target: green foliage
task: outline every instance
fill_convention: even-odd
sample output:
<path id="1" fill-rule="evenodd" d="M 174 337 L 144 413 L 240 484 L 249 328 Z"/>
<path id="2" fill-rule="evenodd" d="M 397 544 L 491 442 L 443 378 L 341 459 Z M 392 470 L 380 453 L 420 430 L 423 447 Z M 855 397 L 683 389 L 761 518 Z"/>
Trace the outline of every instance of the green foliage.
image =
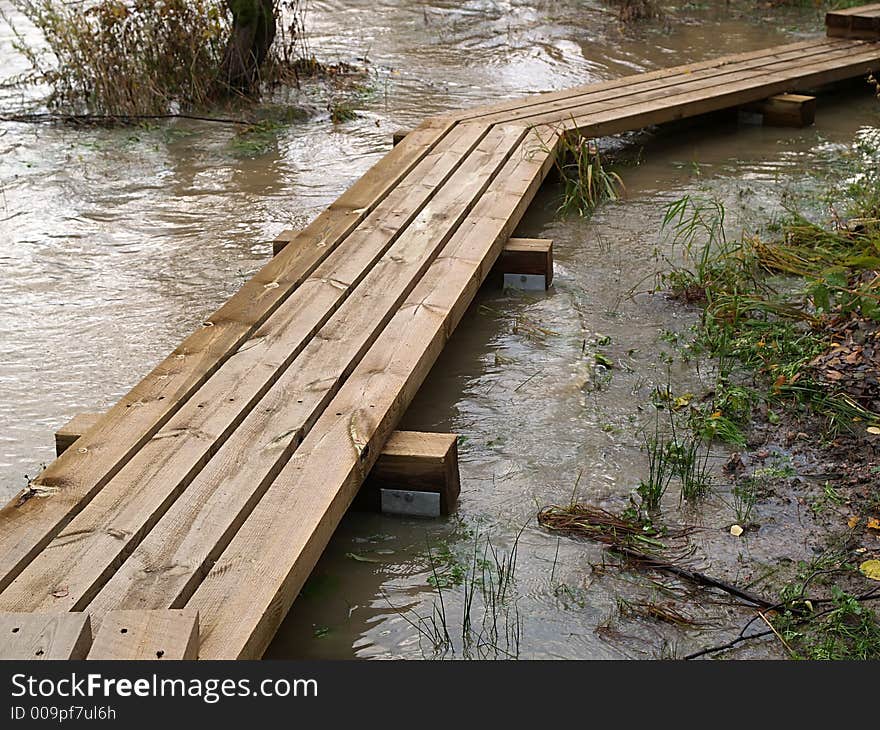
<path id="1" fill-rule="evenodd" d="M 610 200 L 614 201 L 620 198 L 624 190 L 623 182 L 618 173 L 605 169 L 599 150 L 592 142 L 576 135 L 563 135 L 556 158 L 555 165 L 560 177 L 563 190 L 563 197 L 557 212 L 563 215 L 575 214 L 584 218 L 589 218 L 600 203 Z"/>
<path id="2" fill-rule="evenodd" d="M 41 53 L 18 37 L 17 49 L 28 57 L 40 80 L 53 87 L 49 106 L 67 111 L 122 115 L 166 113 L 174 103 L 182 108 L 202 105 L 211 95 L 230 29 L 224 7 L 218 0 L 139 0 L 129 3 L 118 0 L 101 0 L 85 8 L 77 3 L 62 3 L 55 0 L 11 0 L 14 7 L 22 13 L 43 33 L 49 50 Z"/>

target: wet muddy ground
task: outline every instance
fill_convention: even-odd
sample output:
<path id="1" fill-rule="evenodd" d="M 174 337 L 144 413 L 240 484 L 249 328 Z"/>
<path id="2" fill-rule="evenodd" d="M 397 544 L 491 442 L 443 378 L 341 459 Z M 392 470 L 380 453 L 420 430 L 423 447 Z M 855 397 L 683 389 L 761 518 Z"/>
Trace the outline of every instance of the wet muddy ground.
<path id="1" fill-rule="evenodd" d="M 640 573 L 604 569 L 601 547 L 552 535 L 536 525 L 535 513 L 547 504 L 567 504 L 573 497 L 614 510 L 622 508 L 647 467 L 641 437 L 653 388 L 667 384 L 676 392 L 703 392 L 713 380 L 711 364 L 681 361 L 673 342 L 696 322 L 696 311 L 647 291 L 671 250 L 659 231 L 665 205 L 687 193 L 709 190 L 726 201 L 731 236 L 778 213 L 786 193 L 809 187 L 813 171 L 830 168 L 860 128 L 877 124 L 877 103 L 869 94 L 847 94 L 820 103 L 815 127 L 797 130 L 742 126 L 728 120 L 632 136 L 611 144 L 634 162 L 620 169 L 628 190 L 624 201 L 603 206 L 591 220 L 559 220 L 556 189 L 545 187 L 519 228 L 519 235 L 553 238 L 556 260 L 554 287 L 546 293 L 483 290 L 407 413 L 403 427 L 460 433 L 462 493 L 458 512 L 448 520 L 426 521 L 354 513 L 347 516 L 270 649 L 269 657 L 384 658 L 435 656 L 432 643 L 413 626 L 443 599 L 449 631 L 461 656 L 461 614 L 476 544 L 482 561 L 486 537 L 504 555 L 518 542 L 512 608 L 497 615 L 503 638 L 481 651 L 527 658 L 639 658 L 679 655 L 727 637 L 747 615 L 722 601 L 682 600 Z M 389 148 L 391 131 L 439 111 L 790 41 L 816 24 L 811 12 L 769 24 L 749 12 L 680 8 L 670 19 L 624 30 L 596 3 L 473 2 L 463 3 L 311 3 L 309 44 L 322 60 L 352 62 L 370 70 L 353 121 L 333 126 L 326 117 L 327 89 L 307 91 L 295 101 L 312 112 L 307 120 L 284 129 L 261 155 L 240 150 L 224 126 L 187 123 L 117 130 L 3 124 L 0 140 L 0 496 L 12 496 L 52 453 L 52 431 L 79 410 L 99 410 L 113 403 L 269 257 L 269 239 L 282 228 L 305 224 Z M 792 490 L 766 498 L 756 509 L 760 529 L 734 539 L 728 491 L 720 467 L 731 455 L 722 447 L 713 452 L 720 492 L 695 511 L 679 511 L 676 492 L 666 495 L 669 520 L 696 524 L 694 566 L 743 585 L 816 550 L 817 524 L 834 518 L 835 506 L 814 510 L 825 480 L 789 447 L 769 445 L 758 468 L 788 473 Z M 696 624 L 684 627 L 632 613 L 633 603 L 674 601 Z M 1 30 L 0 55 L 17 72 L 9 35 Z M 777 656 L 775 644 L 757 644 L 738 656 Z M 613 366 L 597 365 L 596 352 Z"/>

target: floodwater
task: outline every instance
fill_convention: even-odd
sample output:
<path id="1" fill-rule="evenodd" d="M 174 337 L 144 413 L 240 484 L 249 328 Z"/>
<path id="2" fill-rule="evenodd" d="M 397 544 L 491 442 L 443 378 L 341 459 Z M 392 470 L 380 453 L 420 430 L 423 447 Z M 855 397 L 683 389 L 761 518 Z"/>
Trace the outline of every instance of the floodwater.
<path id="1" fill-rule="evenodd" d="M 384 658 L 435 656 L 431 640 L 416 628 L 438 603 L 438 580 L 455 656 L 462 656 L 462 607 L 466 587 L 474 587 L 479 604 L 489 583 L 469 580 L 475 546 L 481 560 L 486 538 L 505 555 L 519 538 L 509 607 L 494 616 L 500 637 L 470 651 L 482 656 L 605 658 L 662 656 L 712 643 L 741 618 L 724 605 L 694 609 L 706 622 L 686 629 L 620 615 L 619 597 L 654 600 L 657 589 L 641 577 L 602 570 L 600 548 L 548 534 L 534 523 L 538 508 L 579 499 L 619 509 L 647 468 L 639 437 L 653 387 L 669 382 L 677 392 L 704 390 L 712 374 L 698 364 L 664 363 L 657 353 L 674 353 L 670 333 L 686 333 L 694 313 L 646 292 L 669 249 L 659 233 L 665 203 L 706 188 L 727 202 L 732 234 L 758 215 L 777 211 L 786 191 L 800 189 L 805 172 L 823 167 L 862 127 L 877 123 L 877 105 L 870 95 L 849 95 L 820 106 L 815 127 L 795 131 L 716 124 L 633 136 L 615 143 L 639 162 L 623 169 L 627 200 L 603 207 L 590 221 L 558 219 L 554 189 L 542 190 L 518 233 L 555 240 L 556 279 L 549 293 L 482 291 L 405 417 L 404 427 L 460 433 L 462 493 L 458 512 L 450 519 L 428 521 L 359 514 L 347 516 L 270 649 L 269 657 Z M 53 456 L 53 431 L 76 412 L 106 409 L 266 261 L 275 232 L 307 223 L 389 148 L 391 132 L 437 112 L 790 41 L 817 25 L 812 12 L 768 23 L 748 10 L 680 8 L 672 18 L 624 30 L 597 2 L 310 2 L 308 43 L 321 60 L 351 62 L 369 69 L 371 89 L 360 98 L 358 119 L 334 126 L 311 93 L 312 117 L 285 130 L 265 154 L 247 158 L 231 142 L 233 132 L 224 125 L 185 123 L 118 131 L 0 123 L 0 498 L 10 497 Z M 715 498 L 698 513 L 681 516 L 705 527 L 694 540 L 714 555 L 701 566 L 737 580 L 745 556 L 754 564 L 770 564 L 780 552 L 808 554 L 810 519 L 781 502 L 761 506 L 762 530 L 736 543 L 727 533 L 731 509 Z M 7 28 L 0 26 L 0 57 L 4 78 L 25 70 Z M 473 612 L 473 636 L 484 626 L 482 608 Z M 8 88 L 0 96 L 4 109 L 19 103 Z M 596 351 L 615 363 L 610 369 L 595 365 Z"/>

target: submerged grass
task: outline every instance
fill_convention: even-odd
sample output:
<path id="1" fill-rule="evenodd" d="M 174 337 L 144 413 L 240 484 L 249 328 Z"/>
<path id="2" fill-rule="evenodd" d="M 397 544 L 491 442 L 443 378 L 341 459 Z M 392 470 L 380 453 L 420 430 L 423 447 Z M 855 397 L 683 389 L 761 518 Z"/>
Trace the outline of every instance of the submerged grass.
<path id="1" fill-rule="evenodd" d="M 741 444 L 741 429 L 747 424 L 752 407 L 759 402 L 795 401 L 826 418 L 831 433 L 869 424 L 880 418 L 871 408 L 877 392 L 849 388 L 844 371 L 827 376 L 821 362 L 842 340 L 837 334 L 854 322 L 880 323 L 880 187 L 877 170 L 877 137 L 870 146 L 862 139 L 863 165 L 848 185 L 849 215 L 845 221 L 836 215 L 823 227 L 792 211 L 770 230 L 768 237 L 746 236 L 731 242 L 725 234 L 725 207 L 717 200 L 687 196 L 668 205 L 663 223 L 680 255 L 660 281 L 673 296 L 701 307 L 702 315 L 693 349 L 718 358 L 719 376 L 711 417 L 703 420 L 704 433 L 712 433 L 712 420 L 719 422 L 712 435 Z M 733 380 L 734 369 L 741 378 L 757 376 L 757 386 L 748 390 Z M 862 365 L 861 351 L 854 346 L 846 364 Z"/>
<path id="2" fill-rule="evenodd" d="M 626 189 L 619 174 L 606 168 L 599 150 L 595 143 L 578 135 L 570 134 L 563 134 L 559 143 L 560 147 L 555 158 L 555 166 L 560 178 L 562 189 L 562 200 L 557 211 L 564 216 L 575 214 L 583 218 L 589 218 L 601 202 L 618 200 Z"/>

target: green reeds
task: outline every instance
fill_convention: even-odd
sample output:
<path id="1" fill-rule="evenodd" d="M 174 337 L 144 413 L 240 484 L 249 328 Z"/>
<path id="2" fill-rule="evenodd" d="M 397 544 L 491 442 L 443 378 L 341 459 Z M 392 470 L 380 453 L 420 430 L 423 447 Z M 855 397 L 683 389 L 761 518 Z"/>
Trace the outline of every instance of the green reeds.
<path id="1" fill-rule="evenodd" d="M 619 174 L 605 168 L 599 149 L 594 143 L 575 134 L 563 134 L 560 140 L 555 165 L 559 175 L 563 191 L 562 200 L 557 211 L 563 215 L 575 214 L 584 218 L 590 217 L 598 205 L 605 201 L 619 200 L 625 190 L 623 182 Z"/>

